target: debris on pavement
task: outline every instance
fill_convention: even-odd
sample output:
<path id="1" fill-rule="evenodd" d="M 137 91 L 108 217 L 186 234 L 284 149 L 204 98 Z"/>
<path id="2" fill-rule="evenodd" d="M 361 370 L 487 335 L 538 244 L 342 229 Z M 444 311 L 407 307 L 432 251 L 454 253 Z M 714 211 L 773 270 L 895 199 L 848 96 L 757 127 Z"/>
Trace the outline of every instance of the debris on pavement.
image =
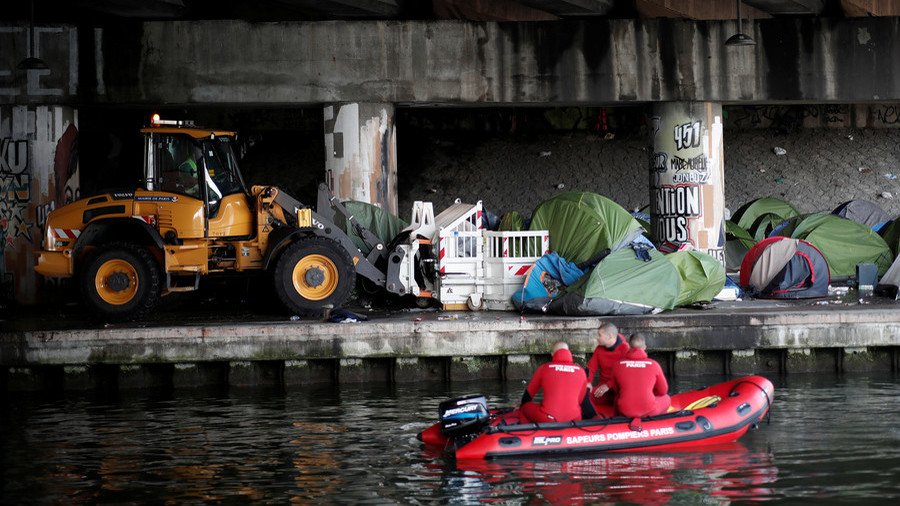
<path id="1" fill-rule="evenodd" d="M 786 155 L 787 151 L 783 148 L 775 146 L 773 149 L 774 154 L 778 156 Z"/>

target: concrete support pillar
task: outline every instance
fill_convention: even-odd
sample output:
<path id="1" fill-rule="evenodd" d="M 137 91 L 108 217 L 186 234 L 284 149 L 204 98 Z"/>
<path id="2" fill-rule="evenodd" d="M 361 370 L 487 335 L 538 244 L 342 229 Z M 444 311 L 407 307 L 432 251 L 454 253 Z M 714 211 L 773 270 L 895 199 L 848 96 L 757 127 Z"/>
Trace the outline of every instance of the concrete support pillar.
<path id="1" fill-rule="evenodd" d="M 695 249 L 712 255 L 725 264 L 724 170 L 721 103 L 673 102 L 655 104 L 651 119 L 650 196 L 653 233 L 662 250 L 673 250 L 689 242 Z"/>
<path id="2" fill-rule="evenodd" d="M 50 211 L 80 197 L 79 162 L 77 145 L 78 129 L 77 111 L 71 107 L 57 106 L 2 106 L 0 110 L 0 188 L 0 207 L 3 211 L 0 221 L 0 297 L 13 296 L 19 303 L 34 303 L 39 301 L 38 293 L 39 279 L 34 270 L 36 250 L 40 248 L 43 226 Z"/>
<path id="3" fill-rule="evenodd" d="M 397 216 L 398 211 L 396 144 L 396 135 L 393 104 L 363 103 L 325 105 L 324 112 L 326 163 L 326 182 L 335 196 L 342 200 L 356 200 L 374 204 Z"/>

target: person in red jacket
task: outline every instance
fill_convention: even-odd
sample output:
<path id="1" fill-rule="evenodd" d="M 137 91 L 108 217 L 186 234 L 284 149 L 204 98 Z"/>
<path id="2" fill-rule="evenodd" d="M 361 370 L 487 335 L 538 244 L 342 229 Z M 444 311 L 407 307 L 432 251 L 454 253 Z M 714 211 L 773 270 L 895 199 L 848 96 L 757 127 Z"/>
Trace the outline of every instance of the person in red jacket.
<path id="1" fill-rule="evenodd" d="M 589 399 L 587 387 L 587 379 L 584 369 L 575 363 L 566 343 L 558 342 L 552 347 L 552 361 L 540 366 L 531 379 L 523 395 L 520 412 L 529 422 L 563 422 L 579 420 L 593 417 L 595 413 Z M 540 404 L 533 402 L 533 398 L 543 389 L 543 400 Z"/>
<path id="2" fill-rule="evenodd" d="M 597 329 L 597 345 L 587 365 L 589 383 L 593 384 L 595 374 L 599 375 L 599 385 L 609 382 L 612 367 L 624 357 L 629 347 L 615 325 L 609 322 L 605 322 Z M 601 391 L 594 389 L 592 401 L 596 406 L 614 405 L 615 391 L 605 396 L 606 390 Z"/>
<path id="3" fill-rule="evenodd" d="M 668 393 L 668 384 L 660 366 L 655 360 L 649 359 L 645 351 L 646 345 L 645 338 L 639 334 L 634 334 L 628 339 L 631 347 L 626 356 L 613 367 L 610 380 L 606 383 L 599 386 L 598 390 L 608 388 L 617 390 L 616 407 L 620 414 L 634 418 L 663 414 L 669 409 L 671 399 Z"/>

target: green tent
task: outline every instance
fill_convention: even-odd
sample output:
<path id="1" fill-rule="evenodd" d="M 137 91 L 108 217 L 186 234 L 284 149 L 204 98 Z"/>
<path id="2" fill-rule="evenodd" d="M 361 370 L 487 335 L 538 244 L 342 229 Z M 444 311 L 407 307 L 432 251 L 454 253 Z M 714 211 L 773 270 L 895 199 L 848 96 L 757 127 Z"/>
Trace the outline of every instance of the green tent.
<path id="1" fill-rule="evenodd" d="M 604 249 L 615 251 L 628 244 L 643 233 L 641 225 L 623 208 L 610 199 L 592 192 L 567 192 L 555 196 L 541 203 L 534 212 L 530 230 L 550 230 L 550 248 L 568 260 L 577 264 L 593 258 Z"/>
<path id="2" fill-rule="evenodd" d="M 636 257 L 634 249 L 625 247 L 607 256 L 589 273 L 567 288 L 564 293 L 551 302 L 549 308 L 554 313 L 568 315 L 623 315 L 652 313 L 675 308 L 681 292 L 681 280 L 677 269 L 663 254 L 654 249 L 648 250 L 651 261 L 645 261 Z"/>
<path id="3" fill-rule="evenodd" d="M 516 211 L 511 211 L 504 214 L 501 219 L 498 229 L 500 231 L 521 231 L 525 229 L 524 222 L 524 218 Z"/>
<path id="4" fill-rule="evenodd" d="M 778 222 L 794 217 L 798 216 L 799 212 L 789 203 L 783 200 L 772 197 L 766 197 L 754 200 L 747 203 L 740 208 L 732 215 L 731 220 L 744 229 L 752 233 L 757 229 L 757 221 L 763 214 L 774 214 L 780 218 Z"/>
<path id="5" fill-rule="evenodd" d="M 725 224 L 726 230 L 726 243 L 725 250 L 726 266 L 729 271 L 734 271 L 739 270 L 744 256 L 757 242 L 749 232 L 730 220 L 726 220 Z"/>
<path id="6" fill-rule="evenodd" d="M 806 240 L 820 250 L 827 262 L 832 277 L 845 276 L 854 276 L 856 272 L 856 265 L 860 263 L 873 263 L 877 265 L 879 275 L 884 274 L 890 266 L 893 258 L 890 247 L 878 234 L 865 225 L 828 213 L 817 213 L 793 218 L 779 231 L 779 235 Z"/>
<path id="7" fill-rule="evenodd" d="M 758 217 L 753 223 L 751 227 L 747 229 L 747 232 L 752 235 L 754 240 L 758 242 L 768 237 L 769 234 L 777 227 L 791 217 L 785 218 L 775 213 L 764 213 Z"/>
<path id="8" fill-rule="evenodd" d="M 696 251 L 679 251 L 664 256 L 677 268 L 681 283 L 681 291 L 677 302 L 678 306 L 690 305 L 696 302 L 709 301 L 725 287 L 725 269 L 720 262 L 710 255 Z"/>
<path id="9" fill-rule="evenodd" d="M 882 228 L 880 234 L 891 249 L 894 256 L 896 257 L 900 248 L 900 220 L 895 219 L 889 223 L 889 224 Z"/>
<path id="10" fill-rule="evenodd" d="M 406 222 L 381 208 L 368 203 L 357 201 L 347 201 L 342 204 L 361 226 L 367 228 L 386 245 L 398 235 L 400 231 L 409 226 Z M 370 249 L 352 226 L 348 231 L 346 220 L 341 213 L 335 213 L 335 223 L 342 230 L 347 233 L 363 254 L 368 254 Z"/>

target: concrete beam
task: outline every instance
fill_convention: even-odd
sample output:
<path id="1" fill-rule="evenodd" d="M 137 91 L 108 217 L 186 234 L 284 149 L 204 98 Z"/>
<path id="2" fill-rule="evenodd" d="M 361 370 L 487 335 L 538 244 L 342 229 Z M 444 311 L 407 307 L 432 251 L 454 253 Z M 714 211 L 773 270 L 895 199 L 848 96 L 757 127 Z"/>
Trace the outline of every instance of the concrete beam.
<path id="1" fill-rule="evenodd" d="M 86 100 L 112 104 L 316 104 L 334 102 L 380 102 L 410 104 L 600 104 L 666 101 L 714 101 L 726 103 L 823 102 L 859 103 L 900 99 L 900 18 L 818 19 L 777 18 L 744 24 L 744 31 L 758 42 L 755 47 L 725 47 L 723 42 L 736 31 L 735 21 L 622 20 L 616 19 L 544 23 L 396 22 L 247 23 L 238 21 L 156 22 L 102 29 L 97 38 L 85 37 L 83 42 L 100 46 L 81 50 L 81 58 L 94 57 L 97 79 L 80 81 Z M 73 101 L 74 95 L 26 97 L 19 88 L 17 96 L 0 95 L 0 103 L 28 100 Z M 0 57 L 0 80 L 3 68 L 13 69 L 23 55 L 10 50 Z"/>
<path id="2" fill-rule="evenodd" d="M 886 16 L 900 16 L 900 3 L 895 0 L 839 0 L 844 13 L 848 17 Z"/>

